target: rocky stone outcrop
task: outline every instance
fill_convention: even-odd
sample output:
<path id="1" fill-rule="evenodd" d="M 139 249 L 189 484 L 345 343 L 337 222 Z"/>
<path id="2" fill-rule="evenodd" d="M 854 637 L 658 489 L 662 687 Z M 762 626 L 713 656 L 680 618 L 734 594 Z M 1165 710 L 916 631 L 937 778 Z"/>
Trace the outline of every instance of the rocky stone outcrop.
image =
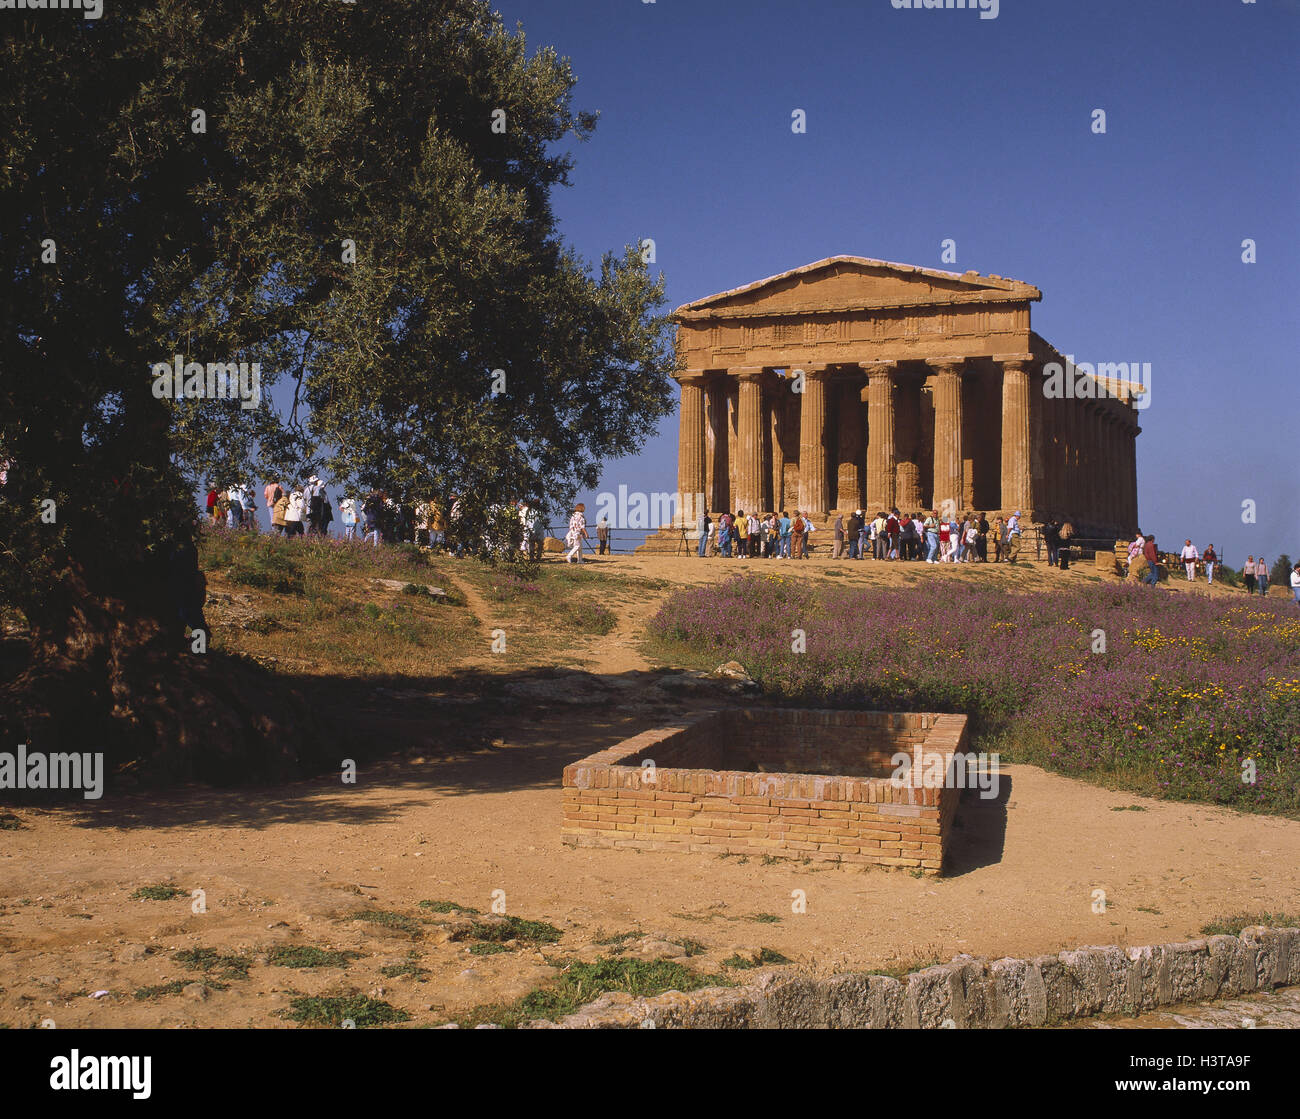
<path id="1" fill-rule="evenodd" d="M 1039 1026 L 1106 1013 L 1134 1014 L 1173 1004 L 1234 996 L 1300 984 L 1300 929 L 1252 926 L 1235 936 L 1216 936 L 1179 943 L 1136 947 L 1085 947 L 1030 959 L 989 960 L 966 956 L 898 978 L 872 974 L 844 974 L 821 979 L 774 970 L 759 972 L 748 986 L 730 988 L 715 987 L 687 993 L 674 991 L 650 999 L 610 993 L 558 1022 L 530 1022 L 532 1028 L 1010 1028 Z"/>

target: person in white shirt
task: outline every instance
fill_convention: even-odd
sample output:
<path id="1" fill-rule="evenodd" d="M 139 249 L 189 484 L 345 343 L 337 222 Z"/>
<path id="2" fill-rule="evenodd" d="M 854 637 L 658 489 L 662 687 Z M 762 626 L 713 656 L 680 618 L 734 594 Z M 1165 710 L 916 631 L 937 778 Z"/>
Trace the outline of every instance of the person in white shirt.
<path id="1" fill-rule="evenodd" d="M 1181 557 L 1184 562 L 1187 578 L 1189 582 L 1194 581 L 1196 564 L 1200 554 L 1192 543 L 1188 538 L 1181 552 Z"/>
<path id="2" fill-rule="evenodd" d="M 285 513 L 285 536 L 301 535 L 303 531 L 303 519 L 305 512 L 305 505 L 302 492 L 296 490 L 290 494 L 289 505 Z"/>
<path id="3" fill-rule="evenodd" d="M 1293 568 L 1290 574 L 1290 583 L 1293 593 L 1294 600 L 1297 606 L 1300 606 L 1300 563 L 1296 563 Z"/>
<path id="4" fill-rule="evenodd" d="M 585 516 L 585 507 L 584 503 L 578 503 L 575 508 L 570 520 L 565 542 L 570 546 L 565 558 L 566 562 L 584 563 L 582 548 L 588 537 Z"/>
<path id="5" fill-rule="evenodd" d="M 1020 510 L 1015 510 L 1012 516 L 1007 523 L 1008 563 L 1016 564 L 1021 544 L 1021 530 L 1020 519 L 1022 514 Z"/>

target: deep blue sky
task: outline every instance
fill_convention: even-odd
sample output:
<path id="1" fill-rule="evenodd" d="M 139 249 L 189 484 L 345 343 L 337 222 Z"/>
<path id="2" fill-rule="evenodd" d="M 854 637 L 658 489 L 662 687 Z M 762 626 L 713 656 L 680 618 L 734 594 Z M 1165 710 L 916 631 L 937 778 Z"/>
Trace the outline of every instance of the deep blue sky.
<path id="1" fill-rule="evenodd" d="M 1214 543 L 1225 560 L 1239 567 L 1247 552 L 1300 557 L 1300 480 L 1294 463 L 1300 410 L 1300 339 L 1294 266 L 1299 239 L 1300 0 L 1088 0 L 1002 0 L 998 19 L 982 20 L 974 11 L 895 11 L 888 0 L 782 3 L 771 0 L 511 0 L 496 5 L 508 23 L 522 22 L 531 50 L 548 43 L 574 64 L 576 107 L 602 113 L 592 141 L 574 145 L 573 186 L 554 197 L 565 237 L 587 258 L 653 237 L 672 306 L 839 253 L 1014 277 L 1039 286 L 1044 299 L 1032 308 L 1033 329 L 1078 361 L 1150 361 L 1153 393 L 1139 441 L 1140 524 L 1166 548 Z M 676 416 L 639 456 L 608 463 L 600 489 L 672 490 L 676 483 Z M 1244 238 L 1257 241 L 1258 263 L 1241 263 Z M 1095 108 L 1107 111 L 1107 135 L 1090 131 Z M 791 111 L 807 113 L 807 134 L 791 133 Z M 956 264 L 939 260 L 945 237 L 957 242 Z M 1257 502 L 1257 524 L 1240 521 L 1244 499 Z"/>

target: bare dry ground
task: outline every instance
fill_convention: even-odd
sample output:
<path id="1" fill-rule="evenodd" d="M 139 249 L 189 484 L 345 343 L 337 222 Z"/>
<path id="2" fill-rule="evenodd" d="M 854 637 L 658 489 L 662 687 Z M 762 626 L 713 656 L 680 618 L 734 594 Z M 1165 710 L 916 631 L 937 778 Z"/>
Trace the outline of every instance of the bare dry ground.
<path id="1" fill-rule="evenodd" d="M 360 994 L 406 1010 L 413 1024 L 437 1024 L 478 1005 L 518 997 L 556 973 L 557 958 L 676 958 L 698 971 L 744 977 L 733 965 L 767 947 L 814 973 L 899 968 L 965 953 L 987 956 L 1036 954 L 1089 944 L 1138 944 L 1186 939 L 1218 915 L 1300 910 L 1300 821 L 1149 800 L 1017 765 L 1006 767 L 999 798 L 963 804 L 952 871 L 937 881 L 898 872 L 779 860 L 568 848 L 559 841 L 562 766 L 718 697 L 685 698 L 668 688 L 639 640 L 645 620 L 673 587 L 729 575 L 739 564 L 671 557 L 618 557 L 571 574 L 591 581 L 618 620 L 605 635 L 529 632 L 526 612 L 491 601 L 477 565 L 449 563 L 444 573 L 467 601 L 455 654 L 456 688 L 382 689 L 353 701 L 392 739 L 392 758 L 361 766 L 355 786 L 330 775 L 281 787 L 116 794 L 82 805 L 16 809 L 17 829 L 0 831 L 0 1024 L 24 1028 L 51 1018 L 57 1026 L 290 1026 L 285 1012 L 299 996 Z M 992 579 L 1038 587 L 1094 572 L 882 564 L 777 563 L 806 577 L 881 583 Z M 512 930 L 422 902 L 453 902 L 488 913 L 497 899 L 510 916 L 553 924 L 559 943 L 530 940 L 531 926 Z M 315 967 L 285 967 L 273 953 L 286 945 L 357 954 Z M 203 971 L 175 955 L 198 948 L 243 958 L 247 965 Z M 490 631 L 503 626 L 520 636 L 515 654 L 491 654 Z M 132 897 L 139 888 L 168 884 L 181 891 L 168 901 Z M 805 892 L 807 913 L 792 912 L 793 891 Z M 1105 891 L 1105 912 L 1095 912 L 1096 889 Z"/>

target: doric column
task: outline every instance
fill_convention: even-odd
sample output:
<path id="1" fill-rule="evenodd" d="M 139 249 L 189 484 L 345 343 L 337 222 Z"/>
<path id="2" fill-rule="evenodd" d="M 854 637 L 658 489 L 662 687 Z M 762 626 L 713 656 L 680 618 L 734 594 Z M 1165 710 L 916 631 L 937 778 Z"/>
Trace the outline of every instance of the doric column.
<path id="1" fill-rule="evenodd" d="M 781 510 L 784 497 L 784 484 L 785 462 L 784 432 L 785 396 L 789 391 L 785 381 L 779 378 L 772 383 L 772 390 L 766 397 L 766 407 L 769 429 L 772 508 L 777 512 Z"/>
<path id="2" fill-rule="evenodd" d="M 1025 516 L 1041 522 L 1044 518 L 1039 514 L 1046 501 L 1045 452 L 1045 435 L 1043 414 L 1042 377 L 1036 364 L 1031 364 L 1028 371 L 1030 466 L 1030 493 L 1029 508 L 1024 509 Z"/>
<path id="3" fill-rule="evenodd" d="M 1085 518 L 1083 475 L 1083 457 L 1081 445 L 1083 425 L 1084 402 L 1078 399 L 1069 399 L 1067 409 L 1069 433 L 1069 483 L 1071 502 L 1070 516 L 1073 521 L 1081 526 Z"/>
<path id="4" fill-rule="evenodd" d="M 838 424 L 836 485 L 835 507 L 846 513 L 864 505 L 862 460 L 863 456 L 864 429 L 859 386 L 856 380 L 835 381 Z"/>
<path id="5" fill-rule="evenodd" d="M 934 447 L 934 491 L 931 505 L 945 515 L 956 515 L 963 491 L 962 416 L 961 392 L 963 361 L 930 361 L 935 371 L 933 395 L 935 418 Z"/>
<path id="6" fill-rule="evenodd" d="M 735 499 L 738 493 L 739 443 L 738 439 L 739 419 L 739 383 L 736 377 L 729 374 L 722 380 L 726 399 L 726 430 L 728 450 L 727 504 L 722 507 L 734 512 L 737 507 Z"/>
<path id="7" fill-rule="evenodd" d="M 1086 522 L 1095 527 L 1098 520 L 1099 491 L 1098 480 L 1098 429 L 1097 408 L 1094 401 L 1084 400 L 1084 431 L 1082 446 L 1085 461 L 1082 476 L 1085 493 Z"/>
<path id="8" fill-rule="evenodd" d="M 1031 364 L 1028 360 L 1002 361 L 1001 507 L 1005 511 L 1021 510 L 1027 518 L 1032 504 L 1032 492 L 1030 374 Z"/>
<path id="9" fill-rule="evenodd" d="M 1083 518 L 1083 505 L 1079 485 L 1079 413 L 1083 411 L 1083 403 L 1073 398 L 1067 398 L 1061 402 L 1065 418 L 1066 444 L 1065 453 L 1066 467 L 1065 482 L 1067 498 L 1067 512 L 1074 523 L 1082 526 Z"/>
<path id="10" fill-rule="evenodd" d="M 920 386 L 914 378 L 896 379 L 894 392 L 896 420 L 895 437 L 897 462 L 896 469 L 896 501 L 899 508 L 909 513 L 921 510 L 923 499 L 921 492 L 919 459 L 921 435 L 920 408 Z"/>
<path id="11" fill-rule="evenodd" d="M 1068 434 L 1066 424 L 1066 411 L 1068 402 L 1059 397 L 1052 400 L 1056 449 L 1054 458 L 1056 474 L 1055 487 L 1055 510 L 1058 516 L 1069 518 L 1068 477 Z"/>
<path id="12" fill-rule="evenodd" d="M 1060 511 L 1066 520 L 1073 520 L 1075 516 L 1072 500 L 1072 468 L 1071 464 L 1072 444 L 1070 413 L 1073 401 L 1062 398 L 1056 402 L 1058 406 L 1058 429 L 1060 445 L 1060 477 L 1059 481 Z"/>
<path id="13" fill-rule="evenodd" d="M 861 366 L 868 378 L 867 390 L 868 416 L 867 486 L 867 504 L 872 512 L 892 510 L 896 503 L 896 446 L 894 400 L 894 365 L 890 363 L 866 363 Z"/>
<path id="14" fill-rule="evenodd" d="M 679 497 L 679 519 L 688 527 L 694 527 L 705 498 L 705 467 L 704 376 L 696 371 L 688 371 L 679 376 L 680 394 L 678 487 Z"/>
<path id="15" fill-rule="evenodd" d="M 1050 515 L 1059 515 L 1060 507 L 1057 491 L 1060 473 L 1058 462 L 1059 449 L 1056 430 L 1058 401 L 1043 394 L 1043 388 L 1041 384 L 1032 387 L 1042 395 L 1040 401 L 1043 431 L 1043 438 L 1045 481 L 1045 511 Z"/>
<path id="16" fill-rule="evenodd" d="M 1105 427 L 1105 406 L 1099 402 L 1095 404 L 1093 421 L 1094 429 L 1095 461 L 1094 518 L 1099 526 L 1106 521 L 1105 510 L 1107 497 Z"/>
<path id="17" fill-rule="evenodd" d="M 762 503 L 763 483 L 763 462 L 762 367 L 742 367 L 733 371 L 739 383 L 737 438 L 738 461 L 736 475 L 736 489 L 733 501 L 734 507 L 749 513 L 757 511 Z"/>
<path id="18" fill-rule="evenodd" d="M 1128 428 L 1128 458 L 1126 483 L 1129 495 L 1129 510 L 1130 526 L 1135 532 L 1140 523 L 1140 514 L 1136 452 L 1136 442 L 1142 428 L 1133 421 Z"/>
<path id="19" fill-rule="evenodd" d="M 1090 465 L 1091 467 L 1089 438 L 1090 432 L 1090 403 L 1085 399 L 1078 399 L 1075 403 L 1077 418 L 1077 432 L 1078 440 L 1076 479 L 1079 519 L 1086 524 L 1091 521 Z"/>
<path id="20" fill-rule="evenodd" d="M 1122 534 L 1126 534 L 1131 525 L 1128 525 L 1128 417 L 1124 414 L 1129 410 L 1121 405 L 1115 412 L 1115 529 Z"/>
<path id="21" fill-rule="evenodd" d="M 827 367 L 823 364 L 801 366 L 804 375 L 800 415 L 799 507 L 801 511 L 823 514 L 829 510 L 827 479 L 827 430 L 826 385 Z"/>
<path id="22" fill-rule="evenodd" d="M 1115 502 L 1117 493 L 1115 464 L 1114 423 L 1110 405 L 1106 404 L 1099 409 L 1099 420 L 1101 432 L 1102 461 L 1101 476 L 1102 499 L 1100 503 L 1100 520 L 1104 525 L 1113 527 L 1117 520 L 1115 513 Z"/>
<path id="23" fill-rule="evenodd" d="M 727 400 L 726 388 L 724 379 L 718 378 L 709 380 L 705 388 L 706 424 L 706 477 L 707 503 L 710 511 L 719 512 L 728 509 L 730 495 L 729 484 Z"/>
<path id="24" fill-rule="evenodd" d="M 1110 483 L 1109 478 L 1109 443 L 1108 406 L 1098 402 L 1096 419 L 1098 451 L 1098 479 L 1097 518 L 1099 523 L 1104 525 L 1109 522 Z"/>
<path id="25" fill-rule="evenodd" d="M 976 470 L 976 460 L 980 450 L 980 441 L 982 436 L 981 409 L 984 385 L 977 369 L 964 372 L 962 379 L 962 490 L 959 508 L 961 512 L 974 511 L 976 507 L 975 492 Z"/>
<path id="26" fill-rule="evenodd" d="M 1115 489 L 1114 509 L 1115 530 L 1122 533 L 1129 521 L 1124 509 L 1128 499 L 1127 474 L 1125 467 L 1125 449 L 1126 427 L 1125 414 L 1122 407 L 1117 407 L 1112 415 L 1112 445 L 1115 449 L 1114 466 L 1113 474 Z"/>

